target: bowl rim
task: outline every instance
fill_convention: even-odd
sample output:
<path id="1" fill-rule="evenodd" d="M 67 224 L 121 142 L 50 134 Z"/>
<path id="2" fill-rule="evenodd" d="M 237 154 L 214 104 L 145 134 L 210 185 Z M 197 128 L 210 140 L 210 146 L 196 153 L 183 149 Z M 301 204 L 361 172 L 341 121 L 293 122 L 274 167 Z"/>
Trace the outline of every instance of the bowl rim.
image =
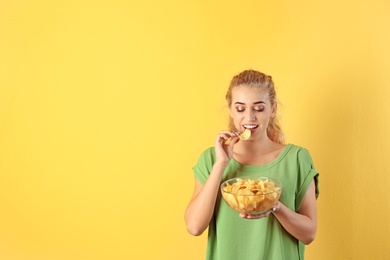
<path id="1" fill-rule="evenodd" d="M 223 190 L 224 184 L 228 183 L 227 182 L 239 179 L 245 180 L 249 179 L 252 180 L 256 180 L 264 178 L 271 180 L 275 183 L 275 180 L 279 185 L 276 190 L 269 192 L 267 192 L 260 195 L 266 195 L 271 194 L 275 192 L 278 192 L 282 190 L 282 183 L 277 179 L 272 177 L 264 176 L 239 176 L 241 177 L 236 177 L 228 179 L 224 181 L 220 184 L 220 189 L 222 193 L 232 194 L 236 196 L 260 196 L 256 194 L 253 195 L 249 194 L 239 194 L 231 192 L 225 191 Z"/>

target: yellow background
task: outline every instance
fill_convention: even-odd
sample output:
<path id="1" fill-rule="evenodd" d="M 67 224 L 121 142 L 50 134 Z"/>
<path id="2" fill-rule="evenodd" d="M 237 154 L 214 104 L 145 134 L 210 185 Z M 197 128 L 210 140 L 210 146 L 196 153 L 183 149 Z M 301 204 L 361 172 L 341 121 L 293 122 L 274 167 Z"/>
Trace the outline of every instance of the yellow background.
<path id="1" fill-rule="evenodd" d="M 272 74 L 282 103 L 281 114 L 287 141 L 308 148 L 320 173 L 321 194 L 318 201 L 319 223 L 317 238 L 307 249 L 306 259 L 389 259 L 390 179 L 390 103 L 390 2 L 385 0 L 359 1 L 346 0 L 314 1 L 184 1 L 175 0 L 129 1 L 88 0 L 47 1 L 10 1 L 0 0 L 0 260 L 180 259 L 193 260 L 203 259 L 207 235 L 192 237 L 186 232 L 183 215 L 193 188 L 192 168 L 203 149 L 212 145 L 218 131 L 226 128 L 227 118 L 224 96 L 231 77 L 244 69 L 253 68 Z"/>

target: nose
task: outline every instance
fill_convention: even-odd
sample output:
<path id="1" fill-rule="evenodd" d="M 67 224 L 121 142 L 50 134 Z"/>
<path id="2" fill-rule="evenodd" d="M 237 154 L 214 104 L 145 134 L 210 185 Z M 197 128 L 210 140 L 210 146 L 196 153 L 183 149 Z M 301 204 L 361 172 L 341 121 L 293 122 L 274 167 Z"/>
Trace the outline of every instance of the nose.
<path id="1" fill-rule="evenodd" d="M 255 120 L 255 116 L 254 112 L 249 110 L 247 116 L 248 120 L 250 121 L 254 121 Z"/>

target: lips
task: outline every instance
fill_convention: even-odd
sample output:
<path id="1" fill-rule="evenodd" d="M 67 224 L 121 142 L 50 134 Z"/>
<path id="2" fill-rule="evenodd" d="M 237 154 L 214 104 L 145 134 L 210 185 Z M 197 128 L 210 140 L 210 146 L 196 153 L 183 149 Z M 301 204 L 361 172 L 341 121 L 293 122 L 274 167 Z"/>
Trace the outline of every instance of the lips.
<path id="1" fill-rule="evenodd" d="M 259 125 L 251 124 L 245 124 L 242 126 L 246 129 L 252 130 L 258 128 Z"/>

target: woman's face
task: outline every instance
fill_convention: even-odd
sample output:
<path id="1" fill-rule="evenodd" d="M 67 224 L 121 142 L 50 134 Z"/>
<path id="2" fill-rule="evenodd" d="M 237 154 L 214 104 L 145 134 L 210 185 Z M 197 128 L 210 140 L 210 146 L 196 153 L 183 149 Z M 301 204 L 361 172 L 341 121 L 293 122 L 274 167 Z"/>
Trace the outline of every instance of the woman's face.
<path id="1" fill-rule="evenodd" d="M 233 120 L 235 126 L 238 131 L 241 132 L 247 129 L 251 130 L 251 139 L 256 139 L 262 136 L 266 135 L 267 128 L 270 118 L 274 116 L 276 111 L 276 107 L 271 105 L 269 98 L 268 92 L 261 89 L 263 88 L 242 86 L 232 88 L 232 103 L 230 109 L 230 115 Z"/>

